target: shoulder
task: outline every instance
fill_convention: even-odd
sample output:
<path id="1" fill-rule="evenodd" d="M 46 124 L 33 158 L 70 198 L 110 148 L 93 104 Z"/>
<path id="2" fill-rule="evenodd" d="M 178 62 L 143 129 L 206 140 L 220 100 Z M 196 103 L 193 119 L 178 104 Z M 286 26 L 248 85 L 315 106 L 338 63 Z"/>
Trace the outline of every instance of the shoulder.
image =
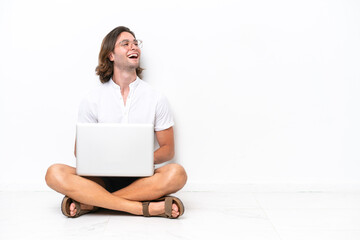
<path id="1" fill-rule="evenodd" d="M 148 100 L 152 100 L 152 102 L 153 102 L 157 112 L 162 111 L 169 111 L 169 104 L 166 96 L 160 91 L 151 86 L 150 84 L 141 80 L 140 85 L 141 83 L 141 87 L 143 90 L 142 96 L 146 95 L 148 99 Z"/>
<path id="2" fill-rule="evenodd" d="M 158 102 L 165 98 L 165 96 L 163 93 L 156 89 L 148 83 L 143 80 L 140 80 L 139 85 L 139 91 L 140 91 L 142 96 L 146 96 L 149 97 Z"/>
<path id="3" fill-rule="evenodd" d="M 105 82 L 107 83 L 98 83 L 100 84 L 96 86 L 91 89 L 87 92 L 83 98 L 83 102 L 84 101 L 91 103 L 95 103 L 98 102 L 102 95 L 105 94 L 108 90 L 110 86 L 109 82 Z"/>

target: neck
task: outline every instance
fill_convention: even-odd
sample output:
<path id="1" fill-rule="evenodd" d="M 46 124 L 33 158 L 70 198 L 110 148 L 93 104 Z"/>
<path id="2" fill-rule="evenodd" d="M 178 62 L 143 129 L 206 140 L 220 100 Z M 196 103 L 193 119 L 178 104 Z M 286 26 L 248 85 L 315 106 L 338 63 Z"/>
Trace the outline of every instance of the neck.
<path id="1" fill-rule="evenodd" d="M 115 83 L 121 87 L 119 88 L 123 91 L 129 87 L 130 83 L 134 82 L 135 81 L 137 77 L 135 68 L 134 71 L 120 71 L 115 68 L 114 71 L 113 76 L 112 78 Z"/>

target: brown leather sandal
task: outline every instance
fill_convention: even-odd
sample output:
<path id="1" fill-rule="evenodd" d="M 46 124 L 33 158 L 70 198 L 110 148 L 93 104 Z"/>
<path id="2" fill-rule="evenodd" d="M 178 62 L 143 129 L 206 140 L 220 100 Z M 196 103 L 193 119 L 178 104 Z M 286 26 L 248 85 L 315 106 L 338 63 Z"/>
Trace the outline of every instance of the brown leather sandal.
<path id="1" fill-rule="evenodd" d="M 70 218 L 74 218 L 78 217 L 87 213 L 94 212 L 98 210 L 98 207 L 95 207 L 91 210 L 82 210 L 79 202 L 76 201 L 66 196 L 65 196 L 62 201 L 61 206 L 61 210 L 64 215 Z M 76 207 L 76 214 L 73 216 L 70 215 L 70 204 L 73 203 L 74 203 Z"/>
<path id="2" fill-rule="evenodd" d="M 143 210 L 143 215 L 146 217 L 164 217 L 172 219 L 175 219 L 172 216 L 172 204 L 174 203 L 178 206 L 179 210 L 179 215 L 178 217 L 174 217 L 177 218 L 184 214 L 185 209 L 183 204 L 179 198 L 172 196 L 166 196 L 155 200 L 150 201 L 142 202 Z M 165 201 L 165 212 L 164 214 L 156 215 L 150 215 L 149 212 L 149 204 L 152 202 L 159 202 L 161 201 Z"/>

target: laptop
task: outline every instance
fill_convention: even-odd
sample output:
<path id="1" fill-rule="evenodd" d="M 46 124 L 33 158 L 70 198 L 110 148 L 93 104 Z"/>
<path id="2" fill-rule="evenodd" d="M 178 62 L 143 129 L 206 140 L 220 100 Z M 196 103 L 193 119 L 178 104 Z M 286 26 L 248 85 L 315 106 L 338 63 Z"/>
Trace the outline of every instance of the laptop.
<path id="1" fill-rule="evenodd" d="M 77 132 L 76 141 L 76 171 L 77 175 L 86 176 L 103 176 L 126 177 L 141 177 L 152 176 L 154 172 L 154 128 L 152 124 L 129 124 L 107 123 L 78 123 L 76 131 Z"/>

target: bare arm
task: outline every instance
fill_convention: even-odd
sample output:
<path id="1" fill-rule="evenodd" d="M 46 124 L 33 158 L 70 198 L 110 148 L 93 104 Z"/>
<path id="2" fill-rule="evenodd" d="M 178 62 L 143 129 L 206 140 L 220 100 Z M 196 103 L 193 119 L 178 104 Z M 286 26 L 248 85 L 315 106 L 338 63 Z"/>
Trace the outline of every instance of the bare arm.
<path id="1" fill-rule="evenodd" d="M 173 127 L 170 128 L 162 131 L 159 131 L 155 132 L 156 136 L 158 142 L 160 147 L 154 153 L 154 162 L 155 164 L 159 164 L 170 160 L 174 157 L 175 150 L 174 149 L 174 140 Z"/>

